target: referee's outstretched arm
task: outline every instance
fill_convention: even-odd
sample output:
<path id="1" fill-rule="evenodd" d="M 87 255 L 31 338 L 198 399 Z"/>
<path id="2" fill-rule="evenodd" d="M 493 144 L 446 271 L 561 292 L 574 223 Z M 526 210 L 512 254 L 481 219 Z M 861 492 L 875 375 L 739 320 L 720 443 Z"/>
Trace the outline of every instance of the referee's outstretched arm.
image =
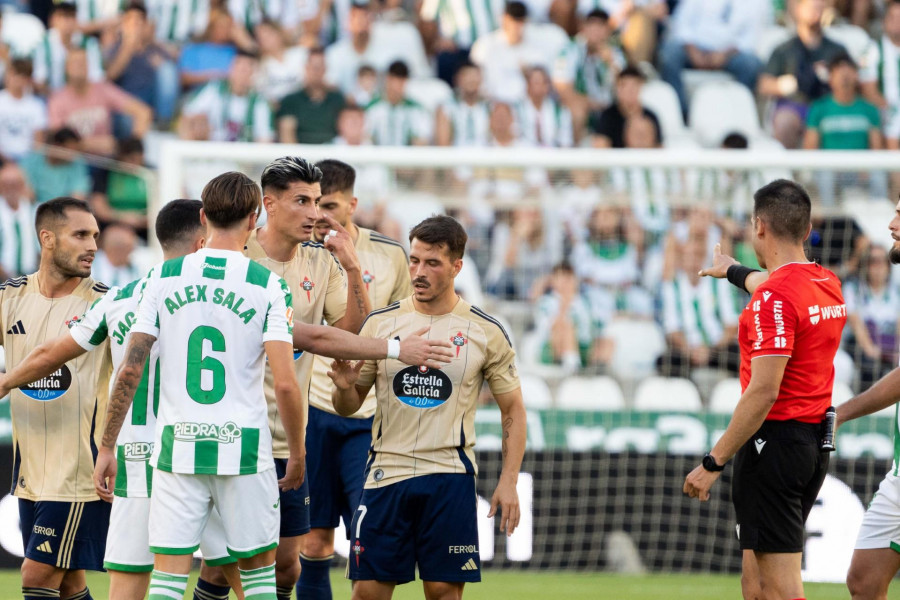
<path id="1" fill-rule="evenodd" d="M 751 379 L 736 408 L 725 432 L 710 452 L 717 465 L 724 466 L 762 425 L 778 395 L 784 373 L 789 357 L 785 356 L 761 356 L 751 360 Z M 721 474 L 721 471 L 711 471 L 701 465 L 687 475 L 682 491 L 691 497 L 704 501 L 709 500 L 709 490 Z"/>
<path id="2" fill-rule="evenodd" d="M 745 290 L 752 295 L 759 285 L 763 284 L 768 278 L 768 272 L 745 267 L 735 259 L 727 254 L 723 254 L 721 250 L 721 244 L 716 244 L 713 253 L 713 265 L 699 271 L 699 276 L 710 276 L 716 278 L 727 278 L 738 287 Z M 729 276 L 729 267 L 734 267 L 738 268 L 737 276 L 743 281 L 734 281 L 734 274 Z"/>
<path id="3" fill-rule="evenodd" d="M 871 414 L 894 404 L 900 399 L 900 368 L 895 368 L 864 392 L 854 397 L 836 408 L 836 427 L 848 421 Z"/>

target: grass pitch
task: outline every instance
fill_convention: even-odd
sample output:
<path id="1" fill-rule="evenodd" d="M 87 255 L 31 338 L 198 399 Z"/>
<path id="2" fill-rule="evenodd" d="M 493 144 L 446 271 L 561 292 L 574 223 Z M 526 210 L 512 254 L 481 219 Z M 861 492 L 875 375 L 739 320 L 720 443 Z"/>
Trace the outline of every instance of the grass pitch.
<path id="1" fill-rule="evenodd" d="M 658 600 L 719 600 L 723 598 L 740 598 L 740 584 L 738 576 L 663 574 L 633 576 L 555 572 L 511 571 L 485 571 L 483 583 L 468 585 L 464 597 L 468 600 L 619 600 Z M 818 600 L 846 600 L 849 596 L 845 586 L 838 584 L 806 584 L 805 591 L 808 598 Z M 21 598 L 19 572 L 11 571 L 0 571 L 0 599 L 9 600 Z M 108 579 L 105 574 L 90 573 L 88 581 L 93 597 L 98 600 L 107 599 Z M 335 600 L 350 600 L 350 587 L 340 571 L 336 570 L 331 573 Z M 398 586 L 393 597 L 398 600 L 410 600 L 423 598 L 420 581 Z M 896 582 L 889 595 L 889 599 L 900 600 L 900 582 Z M 193 578 L 188 592 L 193 589 Z"/>

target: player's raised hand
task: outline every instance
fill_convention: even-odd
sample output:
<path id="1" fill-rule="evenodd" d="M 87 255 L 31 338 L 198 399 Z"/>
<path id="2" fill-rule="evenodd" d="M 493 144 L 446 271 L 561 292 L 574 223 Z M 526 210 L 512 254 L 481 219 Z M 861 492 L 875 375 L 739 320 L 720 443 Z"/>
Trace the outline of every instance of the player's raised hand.
<path id="1" fill-rule="evenodd" d="M 400 341 L 400 353 L 399 360 L 407 365 L 416 366 L 426 366 L 433 369 L 440 369 L 446 363 L 450 363 L 454 355 L 452 345 L 449 340 L 435 340 L 423 338 L 430 328 L 426 326 Z"/>
<path id="2" fill-rule="evenodd" d="M 343 360 L 334 360 L 331 365 L 331 370 L 326 373 L 332 380 L 337 388 L 344 390 L 349 390 L 355 384 L 359 377 L 360 372 L 366 361 L 362 360 L 354 362 Z"/>
<path id="3" fill-rule="evenodd" d="M 692 498 L 698 498 L 701 502 L 708 501 L 710 497 L 710 490 L 712 486 L 721 474 L 721 472 L 714 472 L 706 470 L 702 465 L 696 467 L 692 472 L 687 475 L 683 488 L 683 492 Z"/>
<path id="4" fill-rule="evenodd" d="M 352 238 L 345 228 L 330 216 L 322 213 L 321 219 L 327 222 L 330 228 L 329 233 L 324 237 L 323 244 L 326 249 L 333 253 L 345 270 L 352 270 L 361 268 Z"/>
<path id="5" fill-rule="evenodd" d="M 285 476 L 278 480 L 279 489 L 286 491 L 295 490 L 299 488 L 303 482 L 305 477 L 305 450 L 303 456 L 290 456 L 285 467 Z"/>
<path id="6" fill-rule="evenodd" d="M 733 265 L 741 264 L 737 260 L 730 256 L 722 253 L 721 248 L 721 244 L 716 244 L 713 251 L 713 264 L 703 269 L 699 272 L 699 276 L 710 276 L 716 278 L 725 278 L 729 267 Z"/>
<path id="7" fill-rule="evenodd" d="M 98 453 L 93 476 L 93 480 L 95 491 L 101 499 L 109 502 L 113 502 L 113 489 L 117 471 L 117 463 L 116 458 L 112 450 L 102 445 Z"/>
<path id="8" fill-rule="evenodd" d="M 487 517 L 491 518 L 495 516 L 499 508 L 501 516 L 500 525 L 500 530 L 510 536 L 514 531 L 518 525 L 520 520 L 520 508 L 517 490 L 514 482 L 507 480 L 501 479 L 491 499 L 491 506 Z"/>

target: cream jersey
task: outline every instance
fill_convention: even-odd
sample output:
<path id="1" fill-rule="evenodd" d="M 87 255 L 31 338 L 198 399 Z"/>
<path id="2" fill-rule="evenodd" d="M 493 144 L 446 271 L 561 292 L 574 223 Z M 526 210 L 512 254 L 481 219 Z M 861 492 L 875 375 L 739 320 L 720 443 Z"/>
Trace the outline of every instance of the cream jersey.
<path id="1" fill-rule="evenodd" d="M 483 383 L 487 382 L 493 394 L 502 394 L 518 389 L 520 385 L 515 364 L 515 354 L 507 334 L 495 319 L 460 298 L 450 314 L 431 316 L 416 312 L 411 297 L 369 314 L 360 335 L 364 337 L 383 338 L 403 337 L 429 325 L 428 337 L 452 341 L 456 357 L 440 371 L 411 366 L 389 359 L 368 362 L 364 365 L 357 384 L 362 387 L 375 385 L 377 406 L 373 424 L 373 438 L 366 470 L 366 489 L 376 488 L 419 476 L 441 473 L 476 474 L 474 447 L 475 443 L 475 412 Z"/>
<path id="2" fill-rule="evenodd" d="M 149 462 L 153 446 L 159 401 L 158 344 L 154 344 L 142 377 L 116 442 L 117 472 L 113 493 L 119 497 L 149 498 L 152 486 L 152 469 Z M 109 340 L 113 372 L 117 371 L 124 358 L 130 331 L 136 320 L 138 309 L 138 298 L 143 279 L 138 279 L 121 288 L 113 288 L 92 306 L 77 325 L 70 330 L 72 339 L 88 352 L 96 350 Z"/>
<path id="3" fill-rule="evenodd" d="M 299 245 L 293 258 L 285 263 L 270 259 L 257 240 L 257 232 L 253 232 L 245 248 L 245 255 L 273 272 L 287 282 L 294 299 L 294 320 L 308 324 L 334 323 L 343 317 L 346 309 L 347 291 L 346 277 L 337 259 L 320 243 L 306 242 Z M 266 365 L 264 381 L 264 389 L 268 405 L 269 423 L 273 439 L 273 457 L 278 458 L 288 458 L 289 454 L 283 425 L 277 412 L 271 371 Z M 308 394 L 311 377 L 314 355 L 295 349 L 294 354 L 296 372 L 301 391 L 304 395 Z"/>
<path id="4" fill-rule="evenodd" d="M 412 292 L 409 273 L 408 260 L 405 250 L 399 242 L 368 229 L 358 228 L 359 233 L 355 245 L 362 271 L 362 277 L 370 298 L 372 309 L 378 309 L 409 296 Z M 336 414 L 331 398 L 332 382 L 327 373 L 330 369 L 332 359 L 320 356 L 315 356 L 309 395 L 309 404 L 317 409 Z M 362 408 L 352 416 L 358 418 L 368 418 L 374 415 L 376 402 L 374 388 L 369 394 Z"/>
<path id="5" fill-rule="evenodd" d="M 274 467 L 262 382 L 265 356 L 264 343 L 270 341 L 292 342 L 292 313 L 290 292 L 285 282 L 268 270 L 237 252 L 204 248 L 193 254 L 164 262 L 149 272 L 141 295 L 137 319 L 131 330 L 158 338 L 161 378 L 159 409 L 151 465 L 162 471 L 186 474 L 221 475 L 241 475 L 261 472 Z"/>
<path id="6" fill-rule="evenodd" d="M 13 493 L 16 497 L 34 501 L 84 502 L 98 500 L 93 488 L 92 477 L 94 461 L 103 430 L 110 373 L 109 347 L 102 343 L 100 351 L 85 355 L 68 362 L 49 376 L 10 392 L 14 458 Z M 5 351 L 7 368 L 14 368 L 36 347 L 67 332 L 95 302 L 107 292 L 107 287 L 90 278 L 84 278 L 68 297 L 46 298 L 39 291 L 36 273 L 8 281 L 0 287 L 0 339 Z"/>

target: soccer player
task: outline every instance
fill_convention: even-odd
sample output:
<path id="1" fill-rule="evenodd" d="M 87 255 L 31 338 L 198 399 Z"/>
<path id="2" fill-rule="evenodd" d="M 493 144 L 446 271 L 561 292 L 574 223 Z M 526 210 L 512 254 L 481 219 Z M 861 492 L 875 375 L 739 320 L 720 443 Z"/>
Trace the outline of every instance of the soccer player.
<path id="1" fill-rule="evenodd" d="M 333 400 L 337 413 L 347 416 L 359 411 L 374 384 L 377 400 L 364 491 L 351 525 L 352 541 L 349 570 L 355 600 L 391 599 L 395 585 L 414 580 L 417 565 L 428 600 L 461 599 L 465 583 L 480 581 L 475 481 L 474 416 L 483 381 L 487 381 L 502 414 L 503 464 L 500 481 L 492 497 L 490 516 L 501 510 L 500 529 L 511 535 L 520 520 L 516 484 L 526 441 L 525 411 L 512 347 L 506 333 L 495 319 L 461 299 L 454 290 L 454 279 L 461 269 L 467 235 L 460 224 L 450 217 L 438 216 L 424 220 L 410 231 L 410 274 L 414 291 L 412 296 L 369 315 L 362 329 L 361 337 L 403 336 L 428 323 L 430 336 L 452 340 L 456 356 L 441 370 L 406 366 L 390 359 L 355 363 L 335 361 L 329 374 L 334 383 Z"/>
<path id="2" fill-rule="evenodd" d="M 307 450 L 309 457 L 307 474 L 310 492 L 310 533 L 301 537 L 300 578 L 297 584 L 297 600 L 330 600 L 332 596 L 329 573 L 334 553 L 334 531 L 343 517 L 348 540 L 350 536 L 349 524 L 357 507 L 364 482 L 364 471 L 375 409 L 375 394 L 371 391 L 362 408 L 349 419 L 336 414 L 331 398 L 332 383 L 327 374 L 331 360 L 322 356 L 315 356 L 309 398 L 309 417 L 307 429 Z M 406 253 L 401 244 L 374 231 L 356 226 L 351 219 L 358 205 L 354 194 L 355 172 L 352 166 L 337 160 L 323 160 L 316 165 L 323 173 L 319 213 L 331 217 L 347 230 L 353 242 L 361 265 L 362 277 L 373 308 L 378 309 L 409 296 L 412 291 Z M 323 219 L 318 221 L 314 234 L 317 241 L 324 241 L 332 227 Z"/>
<path id="3" fill-rule="evenodd" d="M 878 600 L 887 598 L 889 584 L 900 569 L 900 483 L 900 448 L 895 444 L 894 459 L 892 467 L 883 480 L 867 509 L 860 528 L 847 578 L 847 584 L 853 600 Z M 837 407 L 836 419 L 838 424 L 872 413 L 897 403 L 900 398 L 900 369 L 895 369 L 869 389 L 847 402 Z M 900 203 L 897 203 L 895 215 L 889 226 L 893 240 L 889 256 L 892 264 L 900 264 Z M 895 416 L 896 426 L 900 428 L 900 417 Z"/>
<path id="4" fill-rule="evenodd" d="M 153 556 L 149 549 L 147 527 L 134 527 L 148 522 L 152 476 L 149 460 L 154 438 L 159 396 L 158 358 L 154 347 L 117 443 L 116 452 L 118 468 L 114 491 L 117 500 L 113 503 L 103 565 L 110 573 L 110 600 L 127 600 L 145 597 L 153 566 Z M 65 363 L 94 350 L 110 347 L 114 371 L 122 364 L 129 333 L 138 310 L 139 279 L 119 288 L 113 288 L 90 308 L 80 321 L 66 333 L 37 347 L 13 369 L 0 377 L 0 397 L 9 390 L 50 375 Z M 204 245 L 205 228 L 200 221 L 201 202 L 196 200 L 175 200 L 164 206 L 157 217 L 155 230 L 167 261 L 195 252 Z M 235 560 L 227 553 L 220 516 L 214 511 L 200 542 L 205 562 L 195 593 L 195 600 L 226 600 L 230 589 L 222 575 L 207 566 L 224 566 L 228 580 L 242 598 Z"/>
<path id="5" fill-rule="evenodd" d="M 88 475 L 94 468 L 94 451 L 99 440 L 98 415 L 101 422 L 107 399 L 110 362 L 108 346 L 100 351 L 66 363 L 47 377 L 9 393 L 13 428 L 13 495 L 18 497 L 25 556 L 22 566 L 22 593 L 26 600 L 57 598 L 82 600 L 90 598 L 83 570 L 101 570 L 110 508 L 98 498 Z M 13 369 L 34 347 L 65 332 L 108 289 L 90 278 L 91 266 L 97 248 L 98 226 L 86 202 L 64 196 L 41 204 L 36 211 L 35 226 L 41 249 L 39 271 L 0 284 L 0 343 L 5 348 L 7 368 Z"/>
<path id="6" fill-rule="evenodd" d="M 756 273 L 751 287 L 744 284 L 750 269 L 741 266 L 719 255 L 714 269 L 702 271 L 704 275 L 725 276 L 738 287 L 754 291 L 740 318 L 739 335 L 741 358 L 740 376 L 743 393 L 725 432 L 699 466 L 687 476 L 682 490 L 691 497 L 708 501 L 710 489 L 731 457 L 735 457 L 732 497 L 737 517 L 737 530 L 743 554 L 742 588 L 745 598 L 802 599 L 801 564 L 805 522 L 827 473 L 828 453 L 820 450 L 821 425 L 831 401 L 834 378 L 833 362 L 847 315 L 839 280 L 833 272 L 806 260 L 803 244 L 811 231 L 809 195 L 799 184 L 784 180 L 777 180 L 759 189 L 754 195 L 753 244 L 759 264 L 768 270 L 768 279 Z"/>

